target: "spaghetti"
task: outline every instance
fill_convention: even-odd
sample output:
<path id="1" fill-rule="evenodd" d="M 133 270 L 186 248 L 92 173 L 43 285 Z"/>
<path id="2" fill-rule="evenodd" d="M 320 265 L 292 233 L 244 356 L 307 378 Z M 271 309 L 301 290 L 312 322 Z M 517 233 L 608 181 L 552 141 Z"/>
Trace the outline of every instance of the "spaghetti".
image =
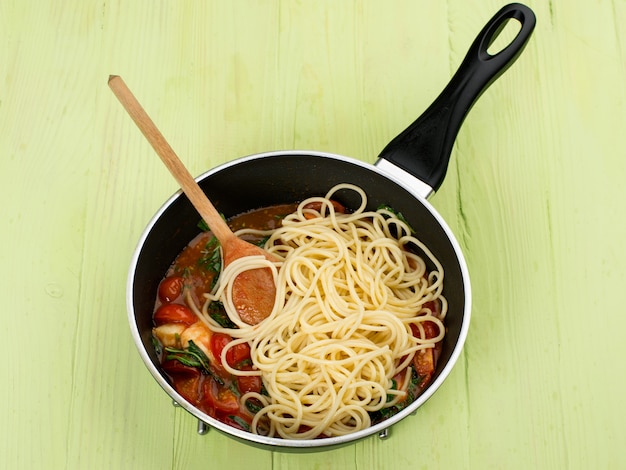
<path id="1" fill-rule="evenodd" d="M 232 262 L 222 271 L 216 290 L 207 294 L 203 309 L 193 309 L 211 331 L 230 335 L 234 340 L 221 351 L 221 361 L 228 372 L 236 376 L 261 376 L 267 394 L 254 392 L 243 394 L 241 401 L 253 399 L 263 404 L 252 420 L 251 431 L 288 439 L 306 439 L 344 435 L 370 426 L 372 413 L 391 407 L 407 398 L 407 387 L 419 353 L 432 349 L 445 335 L 444 319 L 448 306 L 443 295 L 443 268 L 429 250 L 412 234 L 412 230 L 402 218 L 389 209 L 366 210 L 367 199 L 363 189 L 349 184 L 341 184 L 332 188 L 325 197 L 310 198 L 299 204 L 297 211 L 284 217 L 281 228 L 262 233 L 269 236 L 264 248 L 281 261 L 273 263 L 261 257 L 244 257 Z M 274 307 L 268 318 L 253 327 L 239 318 L 232 302 L 232 280 L 243 271 L 256 268 L 271 268 L 276 281 L 277 293 Z M 229 350 L 241 343 L 249 343 L 253 369 L 239 370 L 229 366 L 226 358 Z M 337 213 L 331 201 L 335 194 L 345 190 L 355 191 L 362 198 L 359 208 L 351 213 Z M 223 328 L 208 313 L 210 303 L 220 300 L 235 328 Z M 419 249 L 435 268 L 428 272 L 425 260 L 414 252 Z M 241 229 L 239 236 L 251 231 Z"/>

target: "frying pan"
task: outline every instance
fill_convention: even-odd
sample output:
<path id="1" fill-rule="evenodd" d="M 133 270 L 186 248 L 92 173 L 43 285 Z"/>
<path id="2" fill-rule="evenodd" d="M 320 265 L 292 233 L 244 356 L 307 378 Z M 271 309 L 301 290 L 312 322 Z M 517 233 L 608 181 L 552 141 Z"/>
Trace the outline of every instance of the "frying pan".
<path id="1" fill-rule="evenodd" d="M 426 198 L 438 189 L 444 179 L 455 138 L 466 115 L 481 93 L 512 64 L 523 50 L 535 26 L 535 16 L 529 8 L 520 4 L 509 4 L 496 13 L 478 35 L 453 78 L 427 110 L 383 149 L 374 165 L 340 155 L 314 151 L 274 151 L 239 158 L 208 171 L 197 178 L 198 183 L 220 211 L 228 217 L 259 207 L 297 201 L 316 195 L 323 195 L 335 184 L 349 182 L 362 186 L 368 196 L 368 210 L 386 204 L 401 212 L 415 230 L 418 237 L 427 245 L 445 268 L 444 295 L 449 303 L 446 325 L 447 331 L 433 380 L 414 403 L 389 419 L 364 430 L 347 435 L 314 440 L 291 440 L 255 435 L 217 421 L 196 408 L 175 391 L 167 376 L 160 368 L 151 337 L 153 307 L 159 283 L 176 256 L 198 232 L 199 216 L 186 197 L 179 191 L 166 201 L 150 221 L 140 238 L 130 266 L 127 288 L 127 305 L 131 331 L 142 359 L 154 378 L 173 400 L 199 420 L 199 433 L 213 428 L 245 443 L 274 450 L 293 451 L 325 450 L 350 443 L 374 434 L 384 438 L 392 425 L 413 413 L 432 396 L 449 374 L 460 354 L 468 332 L 471 308 L 471 289 L 467 266 L 459 245 L 449 227 Z M 522 25 L 514 39 L 500 51 L 492 55 L 487 50 L 510 19 L 516 20 Z M 356 206 L 353 193 L 339 194 L 337 199 L 348 207 Z"/>

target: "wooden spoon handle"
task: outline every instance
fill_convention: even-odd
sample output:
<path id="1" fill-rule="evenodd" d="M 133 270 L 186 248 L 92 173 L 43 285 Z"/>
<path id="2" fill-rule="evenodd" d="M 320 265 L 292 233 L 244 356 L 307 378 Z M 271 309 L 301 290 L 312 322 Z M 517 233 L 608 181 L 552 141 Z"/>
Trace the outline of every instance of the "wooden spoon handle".
<path id="1" fill-rule="evenodd" d="M 224 245 L 226 241 L 234 236 L 231 230 L 176 154 L 154 123 L 134 96 L 120 76 L 110 75 L 108 83 L 110 88 L 174 177 L 194 207 L 209 226 L 216 238 Z"/>

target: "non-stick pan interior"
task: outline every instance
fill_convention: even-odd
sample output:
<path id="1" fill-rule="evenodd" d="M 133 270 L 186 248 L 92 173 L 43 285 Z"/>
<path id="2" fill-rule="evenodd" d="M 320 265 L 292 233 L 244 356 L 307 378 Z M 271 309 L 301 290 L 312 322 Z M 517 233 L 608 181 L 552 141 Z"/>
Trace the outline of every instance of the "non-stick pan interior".
<path id="1" fill-rule="evenodd" d="M 257 208 L 274 204 L 296 202 L 313 195 L 323 195 L 334 185 L 347 182 L 359 185 L 368 194 L 368 208 L 373 209 L 384 203 L 401 212 L 416 231 L 418 236 L 441 262 L 445 269 L 444 293 L 449 303 L 449 312 L 446 319 L 447 331 L 434 382 L 449 361 L 462 334 L 466 287 L 463 272 L 464 263 L 459 258 L 452 236 L 432 207 L 420 198 L 385 176 L 373 166 L 342 157 L 324 154 L 273 153 L 243 158 L 209 171 L 199 178 L 199 184 L 221 213 L 228 217 Z M 157 369 L 158 363 L 151 341 L 152 316 L 154 301 L 159 282 L 178 253 L 200 230 L 197 225 L 201 218 L 183 194 L 171 198 L 148 226 L 136 253 L 136 263 L 131 269 L 132 302 L 137 330 L 144 348 Z M 352 208 L 357 204 L 353 193 L 346 193 L 341 202 Z"/>

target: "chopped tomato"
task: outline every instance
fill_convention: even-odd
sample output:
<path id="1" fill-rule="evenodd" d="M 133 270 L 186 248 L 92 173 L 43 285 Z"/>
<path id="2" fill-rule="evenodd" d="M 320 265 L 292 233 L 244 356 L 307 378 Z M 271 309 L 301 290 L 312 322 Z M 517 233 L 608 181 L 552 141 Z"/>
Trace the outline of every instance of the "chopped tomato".
<path id="1" fill-rule="evenodd" d="M 423 328 L 425 337 L 421 339 L 430 339 L 435 337 L 439 334 L 439 330 L 436 324 L 431 321 L 425 321 L 421 323 Z M 421 338 L 419 327 L 412 323 L 410 325 L 413 335 L 417 338 Z"/>
<path id="2" fill-rule="evenodd" d="M 170 303 L 172 302 L 182 295 L 183 288 L 184 284 L 184 279 L 180 276 L 171 276 L 164 279 L 160 284 L 158 290 L 158 296 L 161 301 L 165 303 Z"/>
<path id="3" fill-rule="evenodd" d="M 225 346 L 233 340 L 229 335 L 222 333 L 214 333 L 211 337 L 211 350 L 216 360 L 220 366 L 222 365 L 221 354 Z M 227 358 L 227 362 L 230 364 L 231 362 Z"/>
<path id="4" fill-rule="evenodd" d="M 399 390 L 403 389 L 405 381 L 406 375 L 406 369 L 404 369 L 404 370 L 394 376 L 393 379 L 396 383 L 396 389 Z"/>
<path id="5" fill-rule="evenodd" d="M 170 323 L 181 323 L 190 326 L 197 322 L 198 319 L 194 313 L 186 306 L 178 304 L 166 304 L 160 306 L 155 313 L 153 318 L 156 325 L 158 326 Z"/>
<path id="6" fill-rule="evenodd" d="M 163 369 L 171 376 L 181 377 L 198 376 L 202 373 L 198 368 L 186 365 L 175 359 L 166 359 L 162 364 Z"/>
<path id="7" fill-rule="evenodd" d="M 239 368 L 247 361 L 251 361 L 250 350 L 250 346 L 246 343 L 239 343 L 229 349 L 226 354 L 226 360 L 229 366 L 235 368 Z M 221 355 L 224 348 L 233 340 L 229 335 L 221 333 L 214 333 L 211 338 L 211 350 L 218 363 L 223 366 Z"/>
<path id="8" fill-rule="evenodd" d="M 419 376 L 426 377 L 426 379 L 430 379 L 430 377 L 434 371 L 435 366 L 434 357 L 434 351 L 431 347 L 427 349 L 418 351 L 415 355 L 413 359 L 413 364 Z"/>
<path id="9" fill-rule="evenodd" d="M 248 343 L 239 343 L 234 346 L 228 351 L 227 356 L 227 360 L 229 365 L 234 368 L 238 368 L 243 362 L 247 361 L 251 361 L 251 352 L 250 347 Z"/>
<path id="10" fill-rule="evenodd" d="M 189 401 L 195 403 L 199 398 L 199 385 L 201 377 L 201 373 L 200 370 L 194 367 L 187 366 L 174 359 L 170 359 L 163 362 L 162 367 L 172 380 L 174 384 L 176 391 Z"/>
<path id="11" fill-rule="evenodd" d="M 441 311 L 441 303 L 438 301 L 433 301 L 435 300 L 427 302 L 422 306 L 431 310 L 435 315 L 439 315 Z"/>
<path id="12" fill-rule="evenodd" d="M 412 362 L 415 369 L 420 376 L 424 377 L 426 381 L 430 380 L 435 368 L 435 363 L 434 348 L 429 348 L 416 352 Z M 428 339 L 436 337 L 439 333 L 439 329 L 436 324 L 431 321 L 425 321 L 421 323 L 424 333 L 424 339 Z M 410 324 L 414 337 L 421 337 L 419 327 L 414 324 Z"/>
<path id="13" fill-rule="evenodd" d="M 424 327 L 426 338 L 429 339 L 437 337 L 439 333 L 439 327 L 434 323 L 430 321 L 426 321 L 428 322 L 424 322 Z"/>
<path id="14" fill-rule="evenodd" d="M 232 414 L 238 412 L 240 408 L 239 400 L 232 390 L 223 387 L 216 383 L 215 380 L 208 379 L 203 382 L 203 392 L 206 405 L 220 412 Z"/>
<path id="15" fill-rule="evenodd" d="M 237 376 L 237 385 L 239 390 L 242 395 L 246 393 L 251 392 L 260 393 L 262 386 L 262 381 L 260 376 Z"/>
<path id="16" fill-rule="evenodd" d="M 226 389 L 218 392 L 217 400 L 215 404 L 216 409 L 223 412 L 228 413 L 235 413 L 239 411 L 239 400 L 232 390 Z"/>
<path id="17" fill-rule="evenodd" d="M 321 212 L 322 208 L 322 203 L 321 201 L 319 202 L 312 202 L 304 206 L 305 209 L 310 209 L 314 210 L 318 212 Z M 334 200 L 331 200 L 332 205 L 336 213 L 346 213 L 346 208 L 340 203 Z"/>

